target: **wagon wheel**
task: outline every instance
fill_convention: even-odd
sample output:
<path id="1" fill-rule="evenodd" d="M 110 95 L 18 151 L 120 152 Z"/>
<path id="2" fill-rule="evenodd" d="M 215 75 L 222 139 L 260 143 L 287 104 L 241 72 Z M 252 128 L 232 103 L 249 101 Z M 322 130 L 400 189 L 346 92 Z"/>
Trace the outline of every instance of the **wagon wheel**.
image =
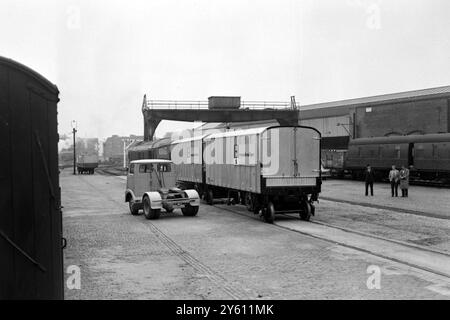
<path id="1" fill-rule="evenodd" d="M 254 205 L 253 201 L 252 196 L 250 193 L 247 193 L 245 199 L 245 204 L 248 211 L 254 211 Z"/>
<path id="2" fill-rule="evenodd" d="M 152 209 L 150 205 L 150 200 L 148 196 L 145 196 L 143 200 L 144 214 L 147 220 L 148 219 L 158 219 L 160 216 L 161 209 Z"/>
<path id="3" fill-rule="evenodd" d="M 138 215 L 139 211 L 139 207 L 131 201 L 129 201 L 129 205 L 130 213 L 133 215 Z"/>
<path id="4" fill-rule="evenodd" d="M 305 201 L 303 205 L 299 215 L 300 215 L 301 220 L 308 221 L 310 220 L 312 213 L 312 205 L 307 201 Z"/>
<path id="5" fill-rule="evenodd" d="M 274 206 L 272 202 L 269 202 L 267 206 L 264 211 L 263 216 L 266 223 L 273 223 L 275 219 L 275 210 Z"/>

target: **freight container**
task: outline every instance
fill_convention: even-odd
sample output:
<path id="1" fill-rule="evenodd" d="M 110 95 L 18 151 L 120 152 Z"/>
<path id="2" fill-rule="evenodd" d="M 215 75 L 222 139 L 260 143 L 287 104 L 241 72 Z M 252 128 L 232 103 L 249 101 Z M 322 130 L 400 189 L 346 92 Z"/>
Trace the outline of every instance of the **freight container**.
<path id="1" fill-rule="evenodd" d="M 58 164 L 57 104 L 59 92 L 56 86 L 31 69 L 14 61 L 0 57 L 0 168 L 0 251 L 0 299 L 63 299 L 63 291 L 62 221 L 60 195 Z"/>

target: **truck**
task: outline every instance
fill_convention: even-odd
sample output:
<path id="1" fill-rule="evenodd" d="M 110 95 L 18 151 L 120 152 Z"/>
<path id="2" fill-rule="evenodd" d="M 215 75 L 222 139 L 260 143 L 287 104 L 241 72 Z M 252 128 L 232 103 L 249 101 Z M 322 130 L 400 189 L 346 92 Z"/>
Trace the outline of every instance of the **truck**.
<path id="1" fill-rule="evenodd" d="M 127 184 L 125 192 L 125 202 L 128 202 L 131 215 L 138 215 L 141 208 L 146 219 L 158 219 L 163 208 L 165 213 L 171 213 L 177 208 L 181 209 L 184 216 L 196 216 L 198 212 L 200 203 L 200 198 L 198 193 L 195 189 L 182 190 L 176 186 L 176 178 L 175 173 L 172 169 L 173 165 L 173 161 L 162 159 L 143 159 L 130 162 L 127 177 Z"/>
<path id="2" fill-rule="evenodd" d="M 78 174 L 94 174 L 94 170 L 98 167 L 98 155 L 92 154 L 94 155 L 79 155 L 77 161 L 77 168 Z"/>

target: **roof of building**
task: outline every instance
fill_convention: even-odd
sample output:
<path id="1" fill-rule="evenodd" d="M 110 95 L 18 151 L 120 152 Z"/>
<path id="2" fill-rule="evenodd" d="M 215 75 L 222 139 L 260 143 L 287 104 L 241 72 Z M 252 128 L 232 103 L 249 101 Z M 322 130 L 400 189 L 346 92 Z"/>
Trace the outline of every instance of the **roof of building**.
<path id="1" fill-rule="evenodd" d="M 306 119 L 326 117 L 339 116 L 348 115 L 350 108 L 356 107 L 371 106 L 391 103 L 406 102 L 414 100 L 421 100 L 431 98 L 450 97 L 450 86 L 439 87 L 388 94 L 366 97 L 336 101 L 315 104 L 305 105 L 300 107 L 300 119 Z"/>

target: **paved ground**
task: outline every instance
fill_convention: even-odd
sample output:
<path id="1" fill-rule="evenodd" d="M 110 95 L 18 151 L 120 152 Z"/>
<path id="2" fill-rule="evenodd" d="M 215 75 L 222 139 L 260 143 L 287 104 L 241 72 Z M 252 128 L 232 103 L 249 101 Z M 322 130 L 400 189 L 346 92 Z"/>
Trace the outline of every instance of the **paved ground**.
<path id="1" fill-rule="evenodd" d="M 68 246 L 65 250 L 65 266 L 78 265 L 81 269 L 81 290 L 66 290 L 66 299 L 243 299 L 321 299 L 450 299 L 450 287 L 446 280 L 410 267 L 365 253 L 267 224 L 254 217 L 235 214 L 217 207 L 202 205 L 198 216 L 193 218 L 184 217 L 180 214 L 172 214 L 155 221 L 146 220 L 143 216 L 131 216 L 123 200 L 124 182 L 123 178 L 97 175 L 73 176 L 64 171 L 61 175 L 62 194 L 64 209 L 64 234 L 68 241 Z M 381 269 L 381 289 L 369 290 L 366 285 L 369 275 L 366 268 L 373 265 Z M 331 215 L 335 209 L 322 203 L 319 216 Z"/>
<path id="2" fill-rule="evenodd" d="M 419 212 L 426 213 L 444 218 L 450 219 L 450 189 L 446 188 L 436 188 L 417 186 L 409 186 L 409 198 L 402 198 L 400 188 L 399 191 L 400 197 L 391 197 L 391 192 L 390 185 L 386 183 L 374 183 L 374 196 L 365 196 L 365 186 L 364 182 L 347 180 L 324 180 L 323 187 L 323 191 L 321 196 L 328 199 L 340 200 L 358 202 L 364 204 L 376 206 L 383 206 L 411 212 Z"/>

